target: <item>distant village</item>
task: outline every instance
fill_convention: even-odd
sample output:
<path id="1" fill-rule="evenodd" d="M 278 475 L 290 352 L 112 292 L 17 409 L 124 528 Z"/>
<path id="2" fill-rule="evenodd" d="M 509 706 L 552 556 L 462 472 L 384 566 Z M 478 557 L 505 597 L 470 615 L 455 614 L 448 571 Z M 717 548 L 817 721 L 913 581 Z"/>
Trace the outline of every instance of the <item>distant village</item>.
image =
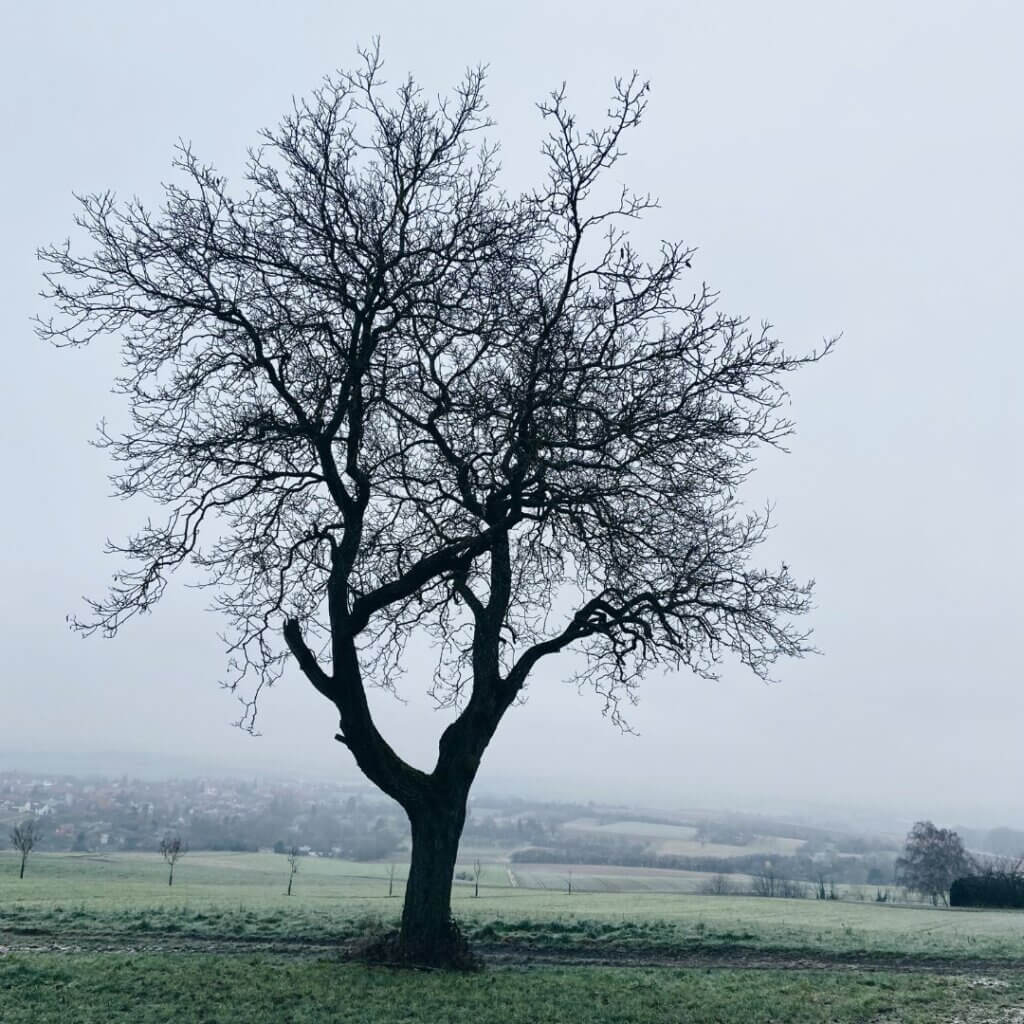
<path id="1" fill-rule="evenodd" d="M 39 850 L 83 852 L 157 850 L 165 834 L 177 834 L 194 849 L 249 851 L 300 846 L 304 853 L 366 860 L 389 856 L 403 843 L 406 832 L 405 818 L 398 807 L 374 792 L 317 783 L 287 783 L 260 780 L 180 779 L 149 781 L 131 778 L 78 778 L 70 776 L 0 773 L 0 821 L 7 826 L 32 817 L 43 827 Z"/>
<path id="2" fill-rule="evenodd" d="M 408 822 L 402 809 L 372 788 L 311 781 L 250 780 L 199 778 L 152 780 L 6 772 L 0 772 L 0 849 L 13 825 L 31 817 L 41 825 L 40 851 L 89 852 L 157 851 L 165 835 L 177 835 L 192 849 L 283 852 L 294 847 L 304 854 L 359 860 L 385 859 L 408 848 Z M 554 829 L 554 821 L 580 812 L 580 808 L 546 806 L 536 815 L 522 801 L 510 800 L 471 813 L 466 834 L 482 840 L 511 840 L 527 845 L 542 841 Z"/>

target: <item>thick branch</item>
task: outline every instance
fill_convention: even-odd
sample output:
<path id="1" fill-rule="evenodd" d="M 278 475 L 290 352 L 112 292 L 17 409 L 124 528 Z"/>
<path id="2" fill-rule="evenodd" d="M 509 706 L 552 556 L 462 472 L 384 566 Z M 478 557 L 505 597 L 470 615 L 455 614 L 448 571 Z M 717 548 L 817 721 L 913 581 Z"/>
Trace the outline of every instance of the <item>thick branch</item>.
<path id="1" fill-rule="evenodd" d="M 318 691 L 329 700 L 335 701 L 335 687 L 333 678 L 323 671 L 315 655 L 304 641 L 298 620 L 291 618 L 286 620 L 283 631 L 284 637 L 289 649 L 307 678 Z"/>

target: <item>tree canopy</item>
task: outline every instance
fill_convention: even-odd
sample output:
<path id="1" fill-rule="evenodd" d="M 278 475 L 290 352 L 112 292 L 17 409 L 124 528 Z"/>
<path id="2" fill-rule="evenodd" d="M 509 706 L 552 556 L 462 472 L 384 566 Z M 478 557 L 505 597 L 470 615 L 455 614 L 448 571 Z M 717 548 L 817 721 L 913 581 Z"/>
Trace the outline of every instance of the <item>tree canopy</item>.
<path id="1" fill-rule="evenodd" d="M 24 877 L 26 863 L 29 855 L 42 837 L 42 829 L 37 819 L 31 818 L 14 825 L 10 831 L 10 839 L 12 846 L 20 855 L 19 879 Z"/>
<path id="2" fill-rule="evenodd" d="M 952 883 L 958 878 L 969 873 L 971 869 L 971 861 L 965 850 L 960 836 L 954 830 L 939 828 L 929 821 L 918 821 L 907 836 L 903 855 L 896 860 L 896 875 L 899 883 L 937 903 L 940 898 L 946 904 Z"/>

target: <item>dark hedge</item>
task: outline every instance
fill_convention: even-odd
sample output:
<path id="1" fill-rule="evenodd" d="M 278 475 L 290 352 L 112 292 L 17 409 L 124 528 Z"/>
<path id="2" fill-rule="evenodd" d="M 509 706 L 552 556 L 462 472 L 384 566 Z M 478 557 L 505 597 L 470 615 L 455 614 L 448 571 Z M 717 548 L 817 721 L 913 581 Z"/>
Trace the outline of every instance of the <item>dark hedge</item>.
<path id="1" fill-rule="evenodd" d="M 1013 875 L 977 875 L 960 878 L 953 882 L 950 891 L 950 906 L 976 907 L 1024 908 L 1024 877 Z"/>

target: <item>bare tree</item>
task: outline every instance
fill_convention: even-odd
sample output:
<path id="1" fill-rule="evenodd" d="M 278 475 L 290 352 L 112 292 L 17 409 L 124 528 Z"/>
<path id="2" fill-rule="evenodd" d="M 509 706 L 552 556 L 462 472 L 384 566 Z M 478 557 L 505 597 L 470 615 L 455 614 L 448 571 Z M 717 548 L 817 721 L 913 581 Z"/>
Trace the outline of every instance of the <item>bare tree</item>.
<path id="1" fill-rule="evenodd" d="M 388 896 L 390 899 L 393 895 L 394 887 L 394 881 L 396 869 L 396 865 L 393 861 L 389 866 L 388 879 Z"/>
<path id="2" fill-rule="evenodd" d="M 972 864 L 959 835 L 954 830 L 938 828 L 930 821 L 918 821 L 907 835 L 903 854 L 896 861 L 896 880 L 907 889 L 918 892 L 922 897 L 930 898 L 933 905 L 937 905 L 940 899 L 947 905 L 950 887 L 957 878 L 970 872 Z"/>
<path id="3" fill-rule="evenodd" d="M 289 655 L 341 719 L 337 736 L 369 779 L 403 806 L 411 823 L 412 853 L 396 956 L 443 965 L 463 958 L 465 946 L 450 913 L 451 885 L 470 787 L 493 734 L 540 661 L 574 649 L 579 681 L 596 689 L 617 724 L 646 672 L 663 665 L 711 677 L 726 654 L 767 678 L 775 661 L 809 651 L 808 637 L 792 620 L 809 609 L 810 589 L 788 570 L 750 564 L 768 529 L 768 514 L 744 507 L 738 492 L 761 446 L 781 447 L 790 431 L 783 378 L 821 355 L 792 356 L 769 332 L 716 310 L 713 291 L 685 283 L 694 250 L 675 242 L 644 257 L 629 239 L 628 226 L 657 205 L 650 197 L 604 187 L 625 135 L 642 121 L 648 89 L 636 76 L 616 83 L 606 124 L 583 131 L 559 90 L 544 103 L 546 179 L 518 198 L 501 190 L 483 94 L 484 71 L 470 70 L 449 100 L 430 101 L 409 78 L 388 95 L 373 50 L 359 68 L 332 77 L 251 152 L 241 196 L 185 146 L 159 212 L 102 193 L 83 197 L 78 222 L 96 248 L 82 257 L 65 244 L 41 251 L 56 317 L 39 325 L 41 336 L 68 346 L 119 337 L 132 424 L 125 433 L 100 432 L 121 494 L 166 506 L 167 516 L 113 548 L 127 563 L 77 628 L 111 634 L 159 601 L 173 572 L 188 562 L 205 574 L 227 622 L 231 688 L 241 687 L 242 727 L 255 729 L 259 693 L 282 673 Z M 433 639 L 440 653 L 429 692 L 455 713 L 429 771 L 406 763 L 376 729 L 365 687 L 395 687 L 407 641 L 417 633 Z"/>
<path id="4" fill-rule="evenodd" d="M 805 886 L 798 881 L 780 876 L 770 862 L 765 862 L 761 871 L 752 877 L 750 891 L 752 895 L 767 897 L 792 898 L 806 898 L 807 894 Z"/>
<path id="5" fill-rule="evenodd" d="M 735 890 L 732 882 L 725 874 L 717 873 L 705 881 L 701 887 L 701 892 L 705 894 L 718 895 L 725 895 L 730 894 Z"/>
<path id="6" fill-rule="evenodd" d="M 802 882 L 792 879 L 783 878 L 778 880 L 776 894 L 782 898 L 797 899 L 802 899 L 807 898 L 808 894 L 807 888 Z"/>
<path id="7" fill-rule="evenodd" d="M 29 854 L 35 847 L 42 835 L 42 830 L 38 821 L 30 818 L 13 827 L 10 833 L 10 840 L 15 850 L 20 853 L 20 865 L 19 878 L 23 878 L 26 864 Z"/>
<path id="8" fill-rule="evenodd" d="M 175 865 L 179 859 L 188 852 L 188 847 L 177 834 L 166 834 L 160 842 L 159 850 L 164 860 L 169 866 L 168 886 L 172 886 Z"/>
<path id="9" fill-rule="evenodd" d="M 482 871 L 482 864 L 478 857 L 474 862 L 473 869 L 474 893 L 474 897 L 478 899 L 479 893 L 479 882 Z"/>
<path id="10" fill-rule="evenodd" d="M 759 872 L 751 878 L 750 891 L 752 895 L 766 897 L 775 897 L 778 893 L 779 880 L 770 862 L 767 862 Z"/>
<path id="11" fill-rule="evenodd" d="M 289 866 L 289 873 L 287 890 L 286 894 L 289 898 L 292 893 L 293 883 L 294 878 L 299 869 L 299 862 L 300 854 L 297 846 L 292 845 L 287 852 L 287 862 Z"/>
<path id="12" fill-rule="evenodd" d="M 972 857 L 968 855 L 972 871 L 981 876 L 999 879 L 1024 879 L 1024 853 L 1013 856 L 993 854 L 980 854 Z"/>

